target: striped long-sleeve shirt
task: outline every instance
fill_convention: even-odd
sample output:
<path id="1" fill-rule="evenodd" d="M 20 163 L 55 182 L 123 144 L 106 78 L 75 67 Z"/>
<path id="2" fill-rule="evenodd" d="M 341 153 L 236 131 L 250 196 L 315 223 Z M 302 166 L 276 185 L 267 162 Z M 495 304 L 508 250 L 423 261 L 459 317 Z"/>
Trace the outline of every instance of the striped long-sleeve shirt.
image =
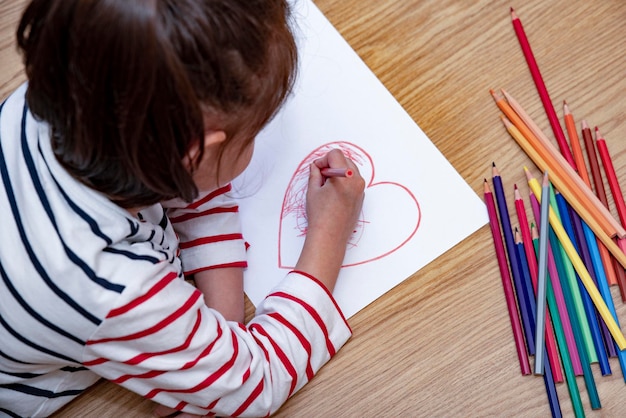
<path id="1" fill-rule="evenodd" d="M 199 414 L 267 416 L 277 409 L 289 396 L 302 387 L 351 335 L 349 327 L 328 290 L 314 278 L 300 272 L 290 272 L 257 309 L 257 315 L 246 325 L 226 321 L 219 313 L 207 307 L 200 292 L 183 279 L 184 274 L 221 266 L 245 266 L 243 243 L 238 226 L 237 207 L 226 203 L 226 189 L 202 196 L 190 206 L 173 202 L 144 209 L 137 218 L 71 177 L 57 162 L 51 149 L 49 127 L 33 118 L 24 102 L 25 84 L 3 103 L 0 112 L 0 416 L 47 416 L 64 405 L 100 378 L 106 378 L 156 402 Z"/>

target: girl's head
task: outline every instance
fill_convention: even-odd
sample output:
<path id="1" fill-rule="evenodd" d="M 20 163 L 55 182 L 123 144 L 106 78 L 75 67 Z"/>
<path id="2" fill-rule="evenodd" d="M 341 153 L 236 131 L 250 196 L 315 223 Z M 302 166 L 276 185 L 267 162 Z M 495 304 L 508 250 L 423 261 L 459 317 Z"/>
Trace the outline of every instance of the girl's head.
<path id="1" fill-rule="evenodd" d="M 52 145 L 58 160 L 76 178 L 127 208 L 142 206 L 175 197 L 191 200 L 198 193 L 192 175 L 202 159 L 206 134 L 223 133 L 224 140 L 217 143 L 216 161 L 228 165 L 240 150 L 247 150 L 257 133 L 275 114 L 293 85 L 297 55 L 289 20 L 289 10 L 285 0 L 32 0 L 25 11 L 17 31 L 18 44 L 23 53 L 28 80 L 27 102 L 33 114 L 49 123 L 52 129 Z"/>

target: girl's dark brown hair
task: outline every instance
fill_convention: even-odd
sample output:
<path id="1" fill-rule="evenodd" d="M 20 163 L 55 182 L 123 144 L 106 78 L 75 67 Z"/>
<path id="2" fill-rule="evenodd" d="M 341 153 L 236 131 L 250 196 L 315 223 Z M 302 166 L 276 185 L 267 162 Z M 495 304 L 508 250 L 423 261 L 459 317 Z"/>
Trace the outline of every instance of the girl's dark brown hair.
<path id="1" fill-rule="evenodd" d="M 227 136 L 219 155 L 228 146 L 245 147 L 276 112 L 293 86 L 297 55 L 289 20 L 289 9 L 285 0 L 33 0 L 26 8 L 17 31 L 18 45 L 23 53 L 28 80 L 27 103 L 33 114 L 51 125 L 53 149 L 60 163 L 78 180 L 107 195 L 119 205 L 128 208 L 152 204 L 175 196 L 190 201 L 198 194 L 191 175 L 181 162 L 193 145 L 201 146 L 205 129 L 224 130 Z M 205 128 L 203 117 L 211 123 Z"/>

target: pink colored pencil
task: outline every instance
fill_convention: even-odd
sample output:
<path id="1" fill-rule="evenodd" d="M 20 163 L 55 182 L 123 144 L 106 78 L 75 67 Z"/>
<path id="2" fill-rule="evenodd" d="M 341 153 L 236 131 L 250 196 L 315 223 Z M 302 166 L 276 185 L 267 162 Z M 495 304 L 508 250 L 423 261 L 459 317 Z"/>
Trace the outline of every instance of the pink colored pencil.
<path id="1" fill-rule="evenodd" d="M 579 376 L 583 375 L 583 370 L 574 335 L 571 323 L 563 293 L 553 253 L 553 249 L 548 244 L 548 271 L 550 278 L 561 319 L 567 345 L 575 375 Z M 539 223 L 540 215 L 540 205 L 532 190 L 529 197 L 535 220 Z"/>
<path id="2" fill-rule="evenodd" d="M 530 230 L 522 197 L 517 185 L 514 186 L 514 200 L 516 212 L 518 218 L 522 240 L 528 262 L 531 280 L 536 297 L 538 293 L 538 265 L 533 244 Z M 564 378 L 558 354 L 558 349 L 550 315 L 548 311 L 546 314 L 545 339 L 547 355 L 551 368 L 555 382 L 563 382 Z"/>
<path id="3" fill-rule="evenodd" d="M 532 77 L 537 89 L 544 108 L 561 152 L 567 161 L 573 164 L 573 157 L 570 150 L 563 131 L 544 82 L 530 45 L 525 33 L 522 23 L 512 7 L 510 8 L 512 24 L 528 66 Z"/>
<path id="4" fill-rule="evenodd" d="M 351 177 L 353 176 L 353 172 L 351 169 L 343 168 L 325 168 L 321 170 L 322 175 L 326 177 Z"/>
<path id="5" fill-rule="evenodd" d="M 531 374 L 530 364 L 526 353 L 524 336 L 518 312 L 506 255 L 499 223 L 498 220 L 493 195 L 486 179 L 484 181 L 484 197 L 487 208 L 494 245 L 499 268 L 507 306 L 518 357 L 522 374 L 527 375 Z"/>

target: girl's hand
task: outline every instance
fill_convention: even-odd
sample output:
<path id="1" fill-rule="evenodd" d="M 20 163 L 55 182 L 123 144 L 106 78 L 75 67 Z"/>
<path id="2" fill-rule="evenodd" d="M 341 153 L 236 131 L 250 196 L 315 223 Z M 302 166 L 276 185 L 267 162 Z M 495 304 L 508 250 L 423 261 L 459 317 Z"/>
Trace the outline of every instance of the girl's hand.
<path id="1" fill-rule="evenodd" d="M 299 260 L 296 266 L 296 270 L 304 271 L 319 279 L 332 291 L 340 268 L 343 261 L 348 240 L 353 232 L 360 214 L 364 197 L 365 181 L 361 176 L 356 165 L 339 150 L 335 149 L 311 164 L 311 171 L 309 179 L 306 205 L 308 224 L 308 228 L 304 246 Z M 350 177 L 324 177 L 320 171 L 324 168 L 349 168 L 354 174 Z"/>

